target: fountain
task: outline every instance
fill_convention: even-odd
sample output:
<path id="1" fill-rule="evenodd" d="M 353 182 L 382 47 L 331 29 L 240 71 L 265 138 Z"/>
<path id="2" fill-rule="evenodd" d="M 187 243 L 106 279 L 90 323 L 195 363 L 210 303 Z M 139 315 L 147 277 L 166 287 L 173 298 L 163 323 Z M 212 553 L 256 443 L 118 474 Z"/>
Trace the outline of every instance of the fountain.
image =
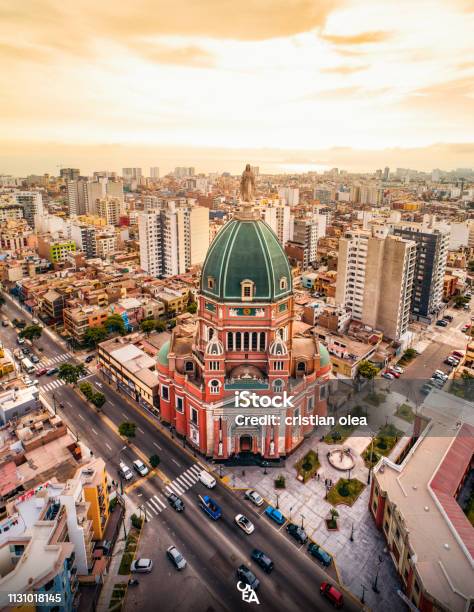
<path id="1" fill-rule="evenodd" d="M 350 448 L 341 446 L 340 448 L 334 449 L 328 452 L 327 457 L 330 464 L 336 469 L 342 471 L 346 471 L 351 469 L 355 466 L 355 461 L 352 452 Z"/>

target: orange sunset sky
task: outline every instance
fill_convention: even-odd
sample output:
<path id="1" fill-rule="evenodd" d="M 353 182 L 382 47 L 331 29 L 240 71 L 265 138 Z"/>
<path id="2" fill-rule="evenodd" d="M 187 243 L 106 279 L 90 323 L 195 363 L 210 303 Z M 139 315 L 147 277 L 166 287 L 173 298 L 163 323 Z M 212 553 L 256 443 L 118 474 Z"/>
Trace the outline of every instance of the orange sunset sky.
<path id="1" fill-rule="evenodd" d="M 270 172 L 317 170 L 335 166 L 359 172 L 386 165 L 424 169 L 474 166 L 474 2 L 470 0 L 239 0 L 136 0 L 130 3 L 107 0 L 0 0 L 0 56 L 2 80 L 0 91 L 0 173 L 57 173 L 57 164 L 78 167 L 84 172 L 100 169 L 120 170 L 122 166 L 159 166 L 164 173 L 177 165 L 194 165 L 198 171 L 220 170 L 241 171 L 243 158 Z"/>

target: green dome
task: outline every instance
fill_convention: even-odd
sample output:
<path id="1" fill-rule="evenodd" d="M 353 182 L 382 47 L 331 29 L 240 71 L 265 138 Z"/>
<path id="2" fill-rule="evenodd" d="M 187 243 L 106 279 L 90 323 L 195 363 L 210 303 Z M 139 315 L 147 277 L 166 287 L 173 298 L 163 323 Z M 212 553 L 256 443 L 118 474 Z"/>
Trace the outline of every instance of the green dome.
<path id="1" fill-rule="evenodd" d="M 261 220 L 239 220 L 235 219 L 228 222 L 217 235 L 210 246 L 202 269 L 201 282 L 201 294 L 222 302 L 242 302 L 242 281 L 247 280 L 254 282 L 253 302 L 275 302 L 291 294 L 292 290 L 292 277 L 287 257 L 273 230 Z"/>
<path id="2" fill-rule="evenodd" d="M 321 343 L 319 343 L 320 365 L 320 367 L 324 367 L 330 365 L 331 362 L 329 353 L 326 347 Z"/>
<path id="3" fill-rule="evenodd" d="M 162 365 L 168 365 L 168 355 L 170 347 L 170 341 L 166 341 L 162 346 L 159 351 L 158 354 L 158 362 Z"/>

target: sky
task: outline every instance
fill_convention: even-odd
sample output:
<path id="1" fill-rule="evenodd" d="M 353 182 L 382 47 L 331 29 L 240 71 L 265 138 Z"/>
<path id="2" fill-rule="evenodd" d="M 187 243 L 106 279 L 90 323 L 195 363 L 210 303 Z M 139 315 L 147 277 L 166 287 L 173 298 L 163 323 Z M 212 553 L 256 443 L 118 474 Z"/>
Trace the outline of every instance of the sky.
<path id="1" fill-rule="evenodd" d="M 58 173 L 58 165 L 78 167 L 86 174 L 99 169 L 120 170 L 124 166 L 159 166 L 165 172 L 177 165 L 194 165 L 198 171 L 241 171 L 242 164 L 248 161 L 270 172 L 317 170 L 335 166 L 354 171 L 370 171 L 386 165 L 423 169 L 474 167 L 474 0 L 203 0 L 136 0 L 124 3 L 110 0 L 0 0 L 0 174 Z"/>

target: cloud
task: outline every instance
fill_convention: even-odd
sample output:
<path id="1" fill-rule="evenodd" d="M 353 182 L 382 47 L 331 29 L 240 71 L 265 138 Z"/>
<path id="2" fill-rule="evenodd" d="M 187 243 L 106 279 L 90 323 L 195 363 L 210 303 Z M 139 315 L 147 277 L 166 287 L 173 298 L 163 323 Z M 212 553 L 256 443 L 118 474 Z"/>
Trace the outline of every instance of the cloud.
<path id="1" fill-rule="evenodd" d="M 134 49 L 144 58 L 155 63 L 183 66 L 202 67 L 212 67 L 215 63 L 215 59 L 213 55 L 204 49 L 194 45 L 175 47 L 159 44 L 137 43 Z"/>
<path id="2" fill-rule="evenodd" d="M 366 31 L 358 34 L 350 35 L 339 35 L 321 34 L 321 38 L 334 45 L 344 45 L 353 46 L 378 43 L 387 41 L 392 37 L 392 33 L 385 31 Z"/>
<path id="3" fill-rule="evenodd" d="M 0 57 L 3 62 L 14 62 L 18 61 L 37 62 L 42 62 L 48 59 L 50 55 L 47 50 L 33 46 L 22 46 L 0 42 Z"/>
<path id="4" fill-rule="evenodd" d="M 338 66 L 330 67 L 321 69 L 321 73 L 332 74 L 336 74 L 345 75 L 366 70 L 370 65 L 362 65 L 352 66 L 340 65 Z"/>

